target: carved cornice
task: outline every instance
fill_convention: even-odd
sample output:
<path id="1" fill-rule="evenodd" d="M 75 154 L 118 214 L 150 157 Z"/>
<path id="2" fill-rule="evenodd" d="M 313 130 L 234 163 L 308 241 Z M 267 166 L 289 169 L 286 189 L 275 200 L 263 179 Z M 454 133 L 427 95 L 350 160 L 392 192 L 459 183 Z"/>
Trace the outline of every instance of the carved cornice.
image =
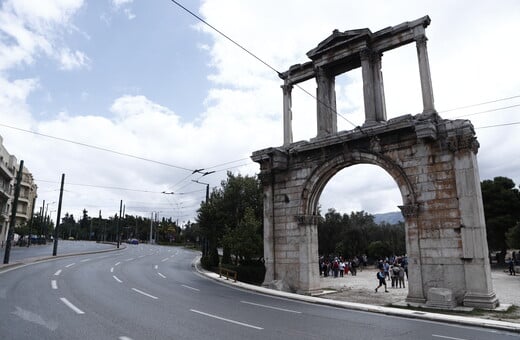
<path id="1" fill-rule="evenodd" d="M 478 151 L 480 145 L 475 136 L 471 136 L 465 135 L 467 136 L 454 136 L 446 138 L 446 143 L 447 147 L 450 151 L 455 152 L 465 150 L 469 150 L 476 154 Z"/>
<path id="2" fill-rule="evenodd" d="M 419 210 L 419 205 L 417 204 L 411 204 L 407 205 L 398 206 L 400 209 L 402 214 L 405 218 L 416 217 L 418 216 Z"/>
<path id="3" fill-rule="evenodd" d="M 324 219 L 321 216 L 317 215 L 295 215 L 295 220 L 297 221 L 298 225 L 316 225 L 321 221 Z"/>

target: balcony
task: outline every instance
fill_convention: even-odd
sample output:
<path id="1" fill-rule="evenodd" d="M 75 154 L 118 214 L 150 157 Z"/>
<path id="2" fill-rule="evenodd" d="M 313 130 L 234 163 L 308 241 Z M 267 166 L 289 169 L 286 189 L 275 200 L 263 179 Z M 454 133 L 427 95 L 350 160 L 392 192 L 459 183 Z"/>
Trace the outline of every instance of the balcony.
<path id="1" fill-rule="evenodd" d="M 4 162 L 0 162 L 0 176 L 6 179 L 10 179 L 9 180 L 13 179 L 14 175 L 14 174 L 7 166 Z"/>

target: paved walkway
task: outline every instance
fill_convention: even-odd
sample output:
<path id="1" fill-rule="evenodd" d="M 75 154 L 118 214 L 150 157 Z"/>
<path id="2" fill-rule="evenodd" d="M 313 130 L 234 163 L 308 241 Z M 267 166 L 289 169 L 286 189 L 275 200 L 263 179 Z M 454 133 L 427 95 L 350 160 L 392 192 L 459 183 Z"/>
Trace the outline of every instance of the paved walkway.
<path id="1" fill-rule="evenodd" d="M 320 296 L 320 297 L 334 300 L 385 306 L 404 301 L 408 293 L 408 288 L 391 288 L 391 280 L 387 281 L 389 293 L 385 293 L 382 286 L 377 293 L 373 290 L 378 284 L 375 269 L 367 269 L 358 272 L 356 276 L 349 275 L 342 278 L 324 277 L 321 278 L 321 287 L 327 293 Z M 520 307 L 520 275 L 515 276 L 511 276 L 503 270 L 495 269 L 492 272 L 493 287 L 500 303 L 505 304 L 514 305 Z M 498 319 L 510 319 L 520 323 L 520 311 L 505 314 Z M 488 317 L 497 318 L 489 314 Z"/>

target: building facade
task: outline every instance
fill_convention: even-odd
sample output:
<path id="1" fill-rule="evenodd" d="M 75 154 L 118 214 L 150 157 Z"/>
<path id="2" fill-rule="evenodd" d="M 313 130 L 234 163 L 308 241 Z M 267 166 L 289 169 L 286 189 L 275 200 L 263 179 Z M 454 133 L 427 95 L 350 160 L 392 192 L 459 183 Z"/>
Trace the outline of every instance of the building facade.
<path id="1" fill-rule="evenodd" d="M 7 238 L 12 210 L 12 203 L 14 196 L 14 187 L 19 166 L 17 158 L 9 153 L 3 144 L 3 139 L 0 135 L 0 245 L 3 246 Z M 22 177 L 16 215 L 15 228 L 28 224 L 32 216 L 35 200 L 37 196 L 37 186 L 32 175 L 26 167 L 23 167 Z"/>

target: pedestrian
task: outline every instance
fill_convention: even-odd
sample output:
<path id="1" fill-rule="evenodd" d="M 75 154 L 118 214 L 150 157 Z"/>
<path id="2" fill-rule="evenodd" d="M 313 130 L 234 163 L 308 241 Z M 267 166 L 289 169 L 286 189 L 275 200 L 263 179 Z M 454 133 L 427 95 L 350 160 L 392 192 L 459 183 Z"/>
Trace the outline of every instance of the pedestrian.
<path id="1" fill-rule="evenodd" d="M 383 263 L 384 269 L 385 278 L 390 279 L 389 273 L 390 267 L 390 266 L 387 260 L 385 260 L 384 265 Z"/>
<path id="2" fill-rule="evenodd" d="M 399 268 L 397 264 L 395 264 L 391 267 L 390 274 L 391 280 L 391 284 L 392 288 L 397 288 L 398 282 L 399 272 Z"/>
<path id="3" fill-rule="evenodd" d="M 375 292 L 377 293 L 379 288 L 380 288 L 383 284 L 385 288 L 385 292 L 389 292 L 387 289 L 387 287 L 385 277 L 384 269 L 381 269 L 377 272 L 376 276 L 379 281 L 379 285 L 375 288 Z"/>
<path id="4" fill-rule="evenodd" d="M 339 271 L 340 277 L 344 277 L 345 265 L 345 263 L 343 259 L 341 259 L 339 263 Z"/>
<path id="5" fill-rule="evenodd" d="M 514 269 L 515 263 L 515 262 L 513 258 L 510 258 L 509 261 L 509 274 L 512 275 L 516 276 L 515 267 Z"/>
<path id="6" fill-rule="evenodd" d="M 405 279 L 404 281 L 405 276 L 405 272 L 404 268 L 400 265 L 399 266 L 398 278 L 399 288 L 406 288 L 405 285 Z"/>

